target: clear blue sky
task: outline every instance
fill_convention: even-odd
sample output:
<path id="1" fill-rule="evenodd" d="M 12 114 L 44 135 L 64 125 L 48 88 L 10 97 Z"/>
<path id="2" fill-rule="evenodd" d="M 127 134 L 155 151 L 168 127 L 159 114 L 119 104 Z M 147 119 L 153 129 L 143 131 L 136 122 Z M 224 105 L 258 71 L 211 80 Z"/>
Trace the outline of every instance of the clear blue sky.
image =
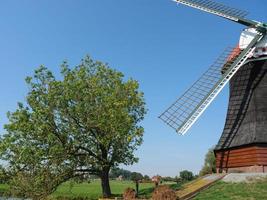
<path id="1" fill-rule="evenodd" d="M 141 172 L 149 175 L 160 174 L 164 176 L 176 176 L 180 170 L 187 169 L 197 173 L 203 164 L 204 156 L 208 149 L 217 143 L 223 128 L 226 112 L 228 97 L 228 89 L 224 90 L 199 120 L 185 136 L 180 136 L 158 119 L 159 114 L 163 111 L 199 77 L 223 50 L 226 46 L 232 46 L 237 43 L 242 26 L 228 21 L 218 17 L 176 4 L 169 0 L 60 0 L 48 0 L 44 1 L 28 0 L 11 0 L 0 2 L 0 65 L 1 69 L 0 78 L 0 132 L 4 133 L 3 125 L 7 122 L 6 111 L 14 111 L 18 101 L 24 102 L 27 90 L 24 80 L 27 75 L 31 75 L 36 67 L 43 64 L 57 74 L 60 71 L 58 67 L 65 58 L 72 65 L 76 65 L 86 54 L 90 54 L 94 59 L 106 62 L 112 67 L 123 72 L 127 77 L 132 77 L 140 82 L 141 89 L 145 94 L 146 103 L 149 110 L 143 123 L 145 130 L 144 143 L 136 153 L 140 159 L 139 163 L 125 168 Z M 249 18 L 261 21 L 267 21 L 267 4 L 265 0 L 219 0 L 225 4 L 251 12 Z"/>

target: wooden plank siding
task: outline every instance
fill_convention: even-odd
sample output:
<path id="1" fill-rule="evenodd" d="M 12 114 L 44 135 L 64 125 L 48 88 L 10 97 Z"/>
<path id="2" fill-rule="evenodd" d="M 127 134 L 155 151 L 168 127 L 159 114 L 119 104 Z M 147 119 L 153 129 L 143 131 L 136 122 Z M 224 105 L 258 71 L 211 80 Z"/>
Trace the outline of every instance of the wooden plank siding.
<path id="1" fill-rule="evenodd" d="M 267 166 L 267 145 L 261 146 L 263 145 L 259 146 L 256 146 L 242 147 L 231 149 L 215 151 L 216 161 L 216 168 L 218 169 L 231 168 L 245 167 L 252 166 Z"/>

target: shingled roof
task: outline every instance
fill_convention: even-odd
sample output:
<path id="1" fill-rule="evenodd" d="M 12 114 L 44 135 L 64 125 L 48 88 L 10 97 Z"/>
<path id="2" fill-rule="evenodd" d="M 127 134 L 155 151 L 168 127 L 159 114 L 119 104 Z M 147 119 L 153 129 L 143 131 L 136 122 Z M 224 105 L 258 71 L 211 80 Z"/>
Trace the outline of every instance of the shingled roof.
<path id="1" fill-rule="evenodd" d="M 225 126 L 223 132 L 215 150 L 219 150 L 224 149 L 246 145 L 256 143 L 267 143 L 267 61 L 266 60 L 260 61 L 251 62 L 243 66 L 230 81 L 230 94 L 229 103 Z"/>

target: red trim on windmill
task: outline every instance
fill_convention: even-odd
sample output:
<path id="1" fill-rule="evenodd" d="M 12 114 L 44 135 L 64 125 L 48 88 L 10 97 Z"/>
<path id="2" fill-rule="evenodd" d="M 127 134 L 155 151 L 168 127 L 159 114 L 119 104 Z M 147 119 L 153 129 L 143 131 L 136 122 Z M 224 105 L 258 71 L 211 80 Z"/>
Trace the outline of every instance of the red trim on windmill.
<path id="1" fill-rule="evenodd" d="M 239 46 L 239 44 L 237 44 L 237 46 L 233 49 L 232 53 L 228 56 L 227 61 L 228 62 L 233 60 L 234 59 L 240 54 L 241 50 Z"/>

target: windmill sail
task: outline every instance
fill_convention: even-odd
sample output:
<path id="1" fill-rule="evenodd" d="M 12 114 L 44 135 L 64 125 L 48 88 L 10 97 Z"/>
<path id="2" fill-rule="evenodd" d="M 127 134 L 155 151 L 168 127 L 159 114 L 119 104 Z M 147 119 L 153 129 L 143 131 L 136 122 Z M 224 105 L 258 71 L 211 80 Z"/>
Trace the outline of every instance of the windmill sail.
<path id="1" fill-rule="evenodd" d="M 259 32 L 250 43 L 246 49 L 240 51 L 235 48 L 233 49 L 227 49 L 205 73 L 173 104 L 163 113 L 158 117 L 170 126 L 175 129 L 178 133 L 185 134 L 187 131 L 194 123 L 219 93 L 226 84 L 251 55 L 255 48 L 255 44 L 262 39 L 263 35 Z"/>
<path id="2" fill-rule="evenodd" d="M 187 6 L 195 8 L 209 13 L 214 14 L 219 16 L 230 20 L 244 25 L 249 26 L 257 25 L 259 23 L 254 21 L 246 19 L 245 18 L 248 13 L 248 12 L 237 9 L 232 8 L 216 2 L 209 0 L 172 0 L 175 2 L 183 4 Z"/>

